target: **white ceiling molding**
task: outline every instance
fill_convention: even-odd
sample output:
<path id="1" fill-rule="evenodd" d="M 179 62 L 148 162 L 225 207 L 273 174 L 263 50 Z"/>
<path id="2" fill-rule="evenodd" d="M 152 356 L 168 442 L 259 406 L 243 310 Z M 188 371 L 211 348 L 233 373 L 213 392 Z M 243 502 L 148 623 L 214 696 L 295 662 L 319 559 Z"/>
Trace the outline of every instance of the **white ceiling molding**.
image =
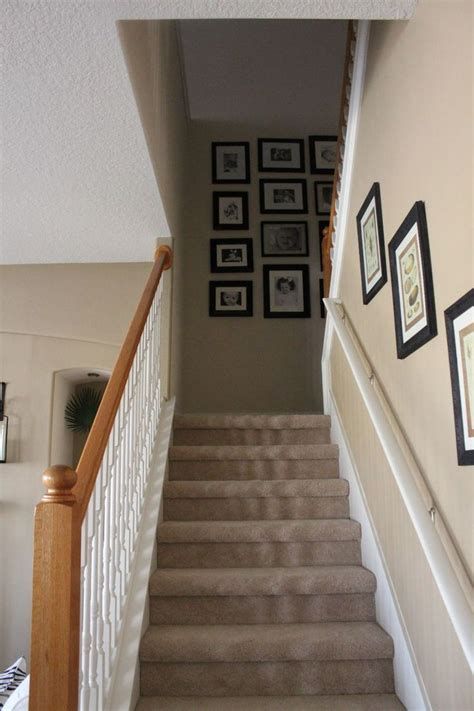
<path id="1" fill-rule="evenodd" d="M 2 29 L 4 54 L 2 123 L 3 133 L 2 188 L 3 211 L 1 228 L 0 261 L 5 264 L 32 263 L 145 261 L 152 258 L 156 236 L 169 236 L 169 231 L 117 35 L 116 21 L 132 19 L 286 18 L 325 18 L 408 19 L 415 9 L 416 0 L 277 0 L 271 3 L 266 0 L 155 0 L 38 0 L 32 1 L 4 0 L 2 7 Z"/>

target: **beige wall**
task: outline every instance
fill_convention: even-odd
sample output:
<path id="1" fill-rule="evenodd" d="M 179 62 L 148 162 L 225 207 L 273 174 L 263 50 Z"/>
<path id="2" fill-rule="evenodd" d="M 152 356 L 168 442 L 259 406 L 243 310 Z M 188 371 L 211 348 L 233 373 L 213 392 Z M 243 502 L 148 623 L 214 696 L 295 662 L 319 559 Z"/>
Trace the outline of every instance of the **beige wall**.
<path id="1" fill-rule="evenodd" d="M 376 22 L 372 24 L 365 87 L 361 113 L 340 293 L 360 338 L 404 430 L 418 462 L 469 571 L 473 572 L 473 467 L 457 465 L 456 447 L 444 315 L 444 310 L 471 288 L 473 281 L 472 176 L 472 3 L 429 1 L 420 2 L 415 18 L 407 23 Z M 420 559 L 418 547 L 386 471 L 386 465 L 374 440 L 340 362 L 340 357 L 333 356 L 335 394 L 361 474 L 367 479 L 369 505 L 374 519 L 379 522 L 384 551 L 428 690 L 435 709 L 467 709 L 465 667 L 429 574 Z M 397 360 L 390 280 L 366 307 L 362 303 L 355 216 L 373 182 L 380 181 L 386 246 L 416 199 L 424 201 L 426 207 L 439 335 L 404 360 Z"/>
<path id="2" fill-rule="evenodd" d="M 307 136 L 311 133 L 331 133 L 330 127 L 314 127 L 308 120 L 308 125 L 297 129 L 286 126 L 270 125 L 259 127 L 193 122 L 190 131 L 190 150 L 187 163 L 188 171 L 184 261 L 183 302 L 183 363 L 182 372 L 183 394 L 178 404 L 180 411 L 254 411 L 261 412 L 322 411 L 320 367 L 321 346 L 325 321 L 320 318 L 319 299 L 319 251 L 313 189 L 314 176 L 309 176 Z M 257 160 L 257 137 L 304 137 L 308 174 L 287 174 L 291 178 L 307 178 L 308 215 L 260 215 L 258 191 L 259 177 L 277 178 L 279 174 L 271 173 L 259 174 Z M 310 267 L 311 305 L 312 315 L 311 319 L 263 319 L 263 264 L 307 263 Z M 262 258 L 260 244 L 260 220 L 307 220 L 309 230 L 309 258 Z M 251 185 L 213 185 L 211 173 L 211 142 L 250 140 Z M 253 281 L 254 316 L 250 318 L 209 318 L 209 280 L 244 279 Z M 209 244 L 210 237 L 234 237 L 245 236 L 253 238 L 254 272 L 237 274 L 211 274 Z M 212 191 L 249 190 L 249 231 L 212 231 Z"/>
<path id="3" fill-rule="evenodd" d="M 9 417 L 8 463 L 0 465 L 0 617 L 0 668 L 4 667 L 20 655 L 28 656 L 31 612 L 31 582 L 33 511 L 44 492 L 40 477 L 48 462 L 51 431 L 53 377 L 55 372 L 67 368 L 88 368 L 111 369 L 149 272 L 150 264 L 89 264 L 4 267 L 0 268 L 0 378 L 8 383 L 6 393 L 6 413 Z"/>

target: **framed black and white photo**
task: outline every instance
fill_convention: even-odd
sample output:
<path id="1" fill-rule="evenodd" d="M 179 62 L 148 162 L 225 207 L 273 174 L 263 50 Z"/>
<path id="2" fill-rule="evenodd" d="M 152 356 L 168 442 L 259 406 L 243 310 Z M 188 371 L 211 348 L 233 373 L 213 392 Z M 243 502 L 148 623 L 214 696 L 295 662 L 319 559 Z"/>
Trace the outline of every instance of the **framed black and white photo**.
<path id="1" fill-rule="evenodd" d="M 289 179 L 285 180 L 275 179 L 260 179 L 260 211 L 264 214 L 282 214 L 307 213 L 307 198 L 306 181 L 299 179 Z"/>
<path id="2" fill-rule="evenodd" d="M 306 318 L 311 316 L 310 304 L 309 271 L 308 265 L 272 265 L 263 265 L 264 311 L 264 318 Z"/>
<path id="3" fill-rule="evenodd" d="M 248 211 L 248 192 L 213 192 L 213 226 L 215 230 L 230 230 L 234 229 L 243 230 L 248 229 L 249 222 Z"/>
<path id="4" fill-rule="evenodd" d="M 311 135 L 309 139 L 310 169 L 312 174 L 320 173 L 323 174 L 331 174 L 335 171 L 337 156 L 337 136 Z"/>
<path id="5" fill-rule="evenodd" d="M 427 225 L 424 203 L 418 200 L 413 206 L 389 244 L 389 252 L 397 350 L 398 358 L 403 359 L 437 335 L 437 325 Z"/>
<path id="6" fill-rule="evenodd" d="M 212 181 L 214 184 L 223 183 L 250 183 L 250 167 L 249 142 L 212 142 Z"/>
<path id="7" fill-rule="evenodd" d="M 258 139 L 258 150 L 259 172 L 305 172 L 304 147 L 304 139 L 266 139 Z"/>
<path id="8" fill-rule="evenodd" d="M 331 209 L 333 186 L 333 181 L 315 181 L 314 185 L 316 214 L 321 215 L 329 215 Z"/>
<path id="9" fill-rule="evenodd" d="M 308 229 L 307 222 L 290 222 L 269 221 L 261 223 L 261 241 L 262 257 L 308 256 Z"/>
<path id="10" fill-rule="evenodd" d="M 387 275 L 385 253 L 384 233 L 379 183 L 374 182 L 356 217 L 358 235 L 360 264 L 362 285 L 363 304 L 368 304 L 387 281 Z"/>
<path id="11" fill-rule="evenodd" d="M 322 248 L 322 243 L 325 235 L 324 232 L 325 228 L 329 227 L 329 220 L 318 220 L 318 231 L 319 247 L 320 267 L 322 272 L 323 265 Z"/>
<path id="12" fill-rule="evenodd" d="M 458 465 L 474 465 L 474 288 L 445 310 L 445 316 L 453 401 Z"/>
<path id="13" fill-rule="evenodd" d="M 252 281 L 209 281 L 209 316 L 214 317 L 249 317 L 253 315 L 253 302 Z"/>
<path id="14" fill-rule="evenodd" d="M 232 272 L 253 272 L 253 243 L 251 238 L 236 238 L 224 239 L 214 238 L 210 240 L 210 250 L 211 272 L 215 273 Z"/>

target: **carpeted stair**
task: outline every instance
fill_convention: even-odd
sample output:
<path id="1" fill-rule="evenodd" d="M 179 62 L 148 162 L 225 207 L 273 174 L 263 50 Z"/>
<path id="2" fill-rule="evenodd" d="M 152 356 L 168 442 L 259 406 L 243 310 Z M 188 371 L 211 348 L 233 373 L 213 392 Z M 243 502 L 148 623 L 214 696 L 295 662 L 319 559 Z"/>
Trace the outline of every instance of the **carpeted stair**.
<path id="1" fill-rule="evenodd" d="M 150 626 L 143 639 L 140 652 L 142 697 L 137 710 L 200 711 L 273 711 L 313 709 L 356 711 L 403 709 L 393 692 L 393 642 L 375 621 L 374 593 L 376 584 L 373 574 L 361 566 L 360 525 L 349 518 L 347 482 L 338 478 L 338 450 L 329 440 L 330 419 L 320 415 L 190 415 L 176 417 L 169 466 L 169 480 L 164 487 L 164 521 L 158 527 L 158 569 L 150 580 Z"/>

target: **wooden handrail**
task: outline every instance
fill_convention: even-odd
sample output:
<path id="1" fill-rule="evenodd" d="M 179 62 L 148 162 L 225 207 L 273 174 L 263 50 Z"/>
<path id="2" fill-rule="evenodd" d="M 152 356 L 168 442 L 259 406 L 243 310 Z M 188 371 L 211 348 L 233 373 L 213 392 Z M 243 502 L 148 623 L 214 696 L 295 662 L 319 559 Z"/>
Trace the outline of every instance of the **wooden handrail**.
<path id="1" fill-rule="evenodd" d="M 347 33 L 346 50 L 341 95 L 337 144 L 336 149 L 336 165 L 334 173 L 331 204 L 329 222 L 329 226 L 324 230 L 325 235 L 322 242 L 322 267 L 323 275 L 324 295 L 327 299 L 329 295 L 332 267 L 330 252 L 332 245 L 332 236 L 336 214 L 337 188 L 338 181 L 342 178 L 339 172 L 341 163 L 344 141 L 343 130 L 346 122 L 345 113 L 345 108 L 347 100 L 346 94 L 351 80 L 350 74 L 351 56 L 351 47 L 355 38 L 354 25 L 353 21 L 349 21 Z"/>
<path id="2" fill-rule="evenodd" d="M 163 272 L 172 266 L 172 250 L 166 246 L 160 246 L 155 255 L 155 261 L 103 397 L 76 471 L 64 466 L 52 466 L 45 471 L 42 478 L 47 492 L 35 510 L 34 552 L 33 559 L 33 591 L 31 641 L 31 673 L 29 711 L 76 711 L 78 706 L 80 610 L 81 527 L 118 409 L 147 318 Z"/>
<path id="3" fill-rule="evenodd" d="M 168 270 L 172 264 L 172 250 L 167 246 L 160 246 L 156 252 L 154 265 L 122 346 L 113 371 L 103 395 L 97 414 L 83 450 L 77 468 L 77 483 L 74 489 L 74 493 L 78 502 L 81 522 L 84 519 L 110 433 L 143 329 L 157 288 L 163 271 Z"/>

